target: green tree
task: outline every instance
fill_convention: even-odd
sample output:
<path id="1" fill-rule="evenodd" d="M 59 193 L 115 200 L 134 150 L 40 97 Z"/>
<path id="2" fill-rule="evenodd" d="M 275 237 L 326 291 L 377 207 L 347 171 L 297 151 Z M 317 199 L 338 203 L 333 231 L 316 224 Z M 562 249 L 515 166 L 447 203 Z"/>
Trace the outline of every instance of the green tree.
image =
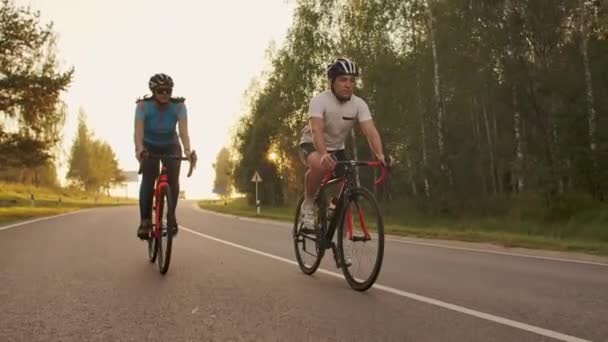
<path id="1" fill-rule="evenodd" d="M 228 149 L 224 147 L 220 151 L 217 156 L 216 161 L 213 165 L 216 174 L 215 177 L 213 189 L 213 192 L 218 195 L 225 200 L 231 197 L 232 189 L 232 176 L 233 164 L 231 158 L 230 153 Z"/>
<path id="2" fill-rule="evenodd" d="M 105 142 L 98 140 L 93 140 L 91 143 L 91 149 L 92 167 L 89 178 L 90 182 L 96 190 L 102 189 L 109 194 L 109 189 L 113 186 L 120 184 L 125 181 L 124 180 L 122 173 L 118 166 L 118 162 L 114 152 L 110 146 Z"/>
<path id="3" fill-rule="evenodd" d="M 356 94 L 367 100 L 388 151 L 400 161 L 392 171 L 388 195 L 400 199 L 414 198 L 432 208 L 455 213 L 467 210 L 485 212 L 483 204 L 494 198 L 516 204 L 529 198 L 543 198 L 549 206 L 562 196 L 583 194 L 602 201 L 608 181 L 608 141 L 608 122 L 603 114 L 608 110 L 608 68 L 608 12 L 605 1 L 539 0 L 500 0 L 491 3 L 480 1 L 406 0 L 345 1 L 298 0 L 294 20 L 284 44 L 269 55 L 271 67 L 263 73 L 257 88 L 247 93 L 249 106 L 237 127 L 233 145 L 235 153 L 235 187 L 252 198 L 251 174 L 257 169 L 264 179 L 262 195 L 271 203 L 294 198 L 301 190 L 303 168 L 298 159 L 297 144 L 301 129 L 306 122 L 308 100 L 326 87 L 323 64 L 339 55 L 353 58 L 363 70 Z M 347 146 L 357 149 L 359 158 L 368 158 L 366 140 L 355 137 Z M 270 162 L 267 157 L 269 150 L 277 154 L 280 163 Z M 362 174 L 362 183 L 371 187 L 371 175 Z"/>
<path id="4" fill-rule="evenodd" d="M 86 191 L 97 192 L 101 190 L 108 193 L 111 186 L 124 182 L 124 176 L 118 166 L 118 162 L 112 148 L 105 142 L 94 138 L 86 124 L 86 113 L 81 109 L 79 113 L 77 135 L 71 148 L 69 160 L 69 167 L 67 178 L 71 180 Z"/>
<path id="5" fill-rule="evenodd" d="M 92 155 L 93 143 L 92 143 L 89 130 L 86 124 L 86 115 L 83 109 L 79 110 L 77 134 L 71 149 L 69 159 L 69 169 L 66 178 L 71 180 L 87 191 L 93 190 L 95 184 L 91 177 L 93 168 L 92 162 L 93 160 Z"/>
<path id="6" fill-rule="evenodd" d="M 42 165 L 53 156 L 53 151 L 61 140 L 61 131 L 65 118 L 65 109 L 60 99 L 61 92 L 65 91 L 71 82 L 74 70 L 59 71 L 56 60 L 55 36 L 52 29 L 52 24 L 43 25 L 40 21 L 40 14 L 28 8 L 15 6 L 11 0 L 1 0 L 0 5 L 0 114 L 6 122 L 0 122 L 0 144 L 2 148 L 0 155 L 0 163 L 17 167 L 33 167 Z M 6 131 L 6 125 L 9 121 L 17 126 L 16 131 Z"/>

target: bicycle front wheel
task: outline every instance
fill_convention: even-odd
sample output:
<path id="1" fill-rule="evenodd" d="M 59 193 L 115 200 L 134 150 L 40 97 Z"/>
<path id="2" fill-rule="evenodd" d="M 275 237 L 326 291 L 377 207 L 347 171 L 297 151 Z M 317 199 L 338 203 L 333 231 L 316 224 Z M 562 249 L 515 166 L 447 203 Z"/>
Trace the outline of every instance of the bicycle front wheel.
<path id="1" fill-rule="evenodd" d="M 305 197 L 302 196 L 297 205 L 296 213 L 294 221 L 293 234 L 294 246 L 296 258 L 299 266 L 302 272 L 308 275 L 312 275 L 316 271 L 320 264 L 324 254 L 324 250 L 321 246 L 321 234 L 318 229 L 310 230 L 304 228 L 301 219 L 301 207 Z M 316 228 L 319 228 L 318 223 Z"/>
<path id="2" fill-rule="evenodd" d="M 160 273 L 164 274 L 168 271 L 171 258 L 173 235 L 169 226 L 169 218 L 174 216 L 170 186 L 166 185 L 161 188 L 158 202 L 156 204 L 156 224 L 159 230 L 156 242 L 157 256 L 158 264 Z"/>
<path id="3" fill-rule="evenodd" d="M 148 257 L 150 262 L 153 263 L 156 261 L 158 249 L 157 246 L 158 245 L 157 240 L 155 237 L 154 231 L 152 231 L 149 235 L 147 242 L 148 244 Z"/>
<path id="4" fill-rule="evenodd" d="M 358 291 L 364 291 L 370 288 L 376 280 L 381 270 L 384 252 L 384 229 L 382 217 L 377 203 L 373 195 L 367 190 L 363 188 L 356 188 L 351 190 L 345 208 L 342 212 L 343 216 L 338 227 L 338 255 L 341 268 L 346 280 L 352 288 Z"/>

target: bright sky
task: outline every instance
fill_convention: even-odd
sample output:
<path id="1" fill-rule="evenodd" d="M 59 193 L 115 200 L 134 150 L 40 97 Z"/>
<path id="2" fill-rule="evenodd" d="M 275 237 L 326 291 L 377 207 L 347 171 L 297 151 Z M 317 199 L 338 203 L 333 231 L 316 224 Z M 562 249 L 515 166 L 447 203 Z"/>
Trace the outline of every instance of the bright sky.
<path id="1" fill-rule="evenodd" d="M 65 66 L 73 65 L 76 71 L 75 79 L 65 97 L 69 110 L 65 131 L 64 148 L 68 152 L 75 134 L 78 109 L 82 106 L 88 115 L 88 124 L 98 138 L 105 140 L 112 146 L 119 160 L 120 167 L 126 170 L 137 170 L 138 164 L 134 157 L 133 130 L 135 99 L 148 93 L 147 80 L 154 73 L 163 72 L 172 76 L 175 82 L 174 95 L 186 97 L 189 114 L 189 124 L 192 148 L 197 151 L 199 158 L 198 168 L 189 180 L 182 171 L 182 187 L 189 198 L 211 197 L 214 172 L 211 166 L 219 150 L 230 141 L 230 131 L 240 114 L 242 94 L 249 84 L 266 66 L 265 52 L 272 40 L 281 44 L 292 21 L 293 2 L 282 0 L 176 0 L 169 1 L 149 0 L 117 0 L 95 1 L 71 0 L 16 0 L 17 5 L 31 5 L 33 9 L 40 10 L 44 22 L 54 21 L 54 30 L 58 35 L 58 53 Z M 130 197 L 135 196 L 139 185 L 131 184 L 128 191 Z M 60 172 L 60 178 L 67 172 L 65 159 Z"/>

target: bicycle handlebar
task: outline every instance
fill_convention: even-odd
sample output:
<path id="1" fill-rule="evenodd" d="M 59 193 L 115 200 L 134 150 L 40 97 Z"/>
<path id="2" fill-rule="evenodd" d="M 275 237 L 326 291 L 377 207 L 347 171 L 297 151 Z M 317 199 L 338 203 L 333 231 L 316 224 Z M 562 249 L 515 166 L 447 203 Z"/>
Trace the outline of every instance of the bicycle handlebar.
<path id="1" fill-rule="evenodd" d="M 196 157 L 196 152 L 194 151 L 190 152 L 192 157 L 186 157 L 170 154 L 160 154 L 150 153 L 146 151 L 143 151 L 139 169 L 137 174 L 142 174 L 143 168 L 143 160 L 150 158 L 156 158 L 161 160 L 166 159 L 178 160 L 185 161 L 189 161 L 190 163 L 189 169 L 187 177 L 190 177 L 196 165 L 197 158 Z"/>
<path id="2" fill-rule="evenodd" d="M 362 166 L 377 167 L 381 168 L 381 176 L 375 180 L 374 184 L 377 185 L 382 184 L 385 182 L 388 175 L 388 168 L 381 163 L 383 162 L 377 161 L 364 161 L 349 160 L 345 161 L 336 161 L 336 168 L 338 165 L 357 166 Z M 333 171 L 328 172 L 322 183 L 323 184 L 328 183 L 332 178 L 335 167 Z"/>

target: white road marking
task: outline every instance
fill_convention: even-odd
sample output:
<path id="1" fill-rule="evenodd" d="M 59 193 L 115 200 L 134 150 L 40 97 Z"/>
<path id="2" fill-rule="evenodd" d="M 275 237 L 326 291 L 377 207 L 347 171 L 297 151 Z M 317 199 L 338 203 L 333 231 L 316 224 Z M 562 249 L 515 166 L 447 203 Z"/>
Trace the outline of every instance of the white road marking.
<path id="1" fill-rule="evenodd" d="M 546 329 L 498 316 L 482 312 L 420 295 L 379 284 L 375 284 L 373 288 L 382 291 L 439 307 L 472 316 L 489 321 L 555 339 L 566 342 L 589 342 L 591 341 L 568 335 Z M 218 238 L 181 226 L 180 229 L 201 237 L 226 245 L 252 253 L 293 265 L 298 265 L 295 261 L 248 247 Z M 343 278 L 342 274 L 319 268 L 318 272 L 338 278 Z"/>
<path id="2" fill-rule="evenodd" d="M 84 210 L 78 210 L 51 216 L 40 217 L 40 218 L 24 221 L 9 225 L 5 226 L 0 226 L 0 231 L 9 229 L 34 223 L 62 217 L 64 216 L 71 215 L 79 213 L 82 213 L 90 210 L 91 209 L 86 209 Z"/>

